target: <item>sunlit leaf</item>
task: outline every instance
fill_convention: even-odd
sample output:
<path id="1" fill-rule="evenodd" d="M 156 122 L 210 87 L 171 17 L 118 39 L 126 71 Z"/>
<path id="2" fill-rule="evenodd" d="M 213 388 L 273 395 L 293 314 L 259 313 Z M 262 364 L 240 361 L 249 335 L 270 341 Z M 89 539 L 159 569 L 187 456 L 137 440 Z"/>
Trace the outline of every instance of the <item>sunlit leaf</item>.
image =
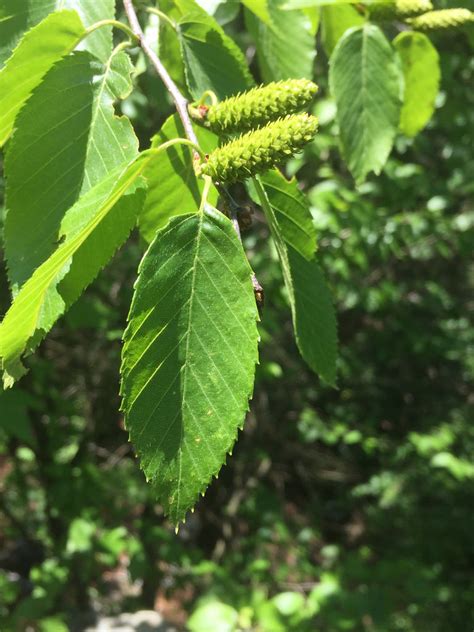
<path id="1" fill-rule="evenodd" d="M 77 11 L 85 27 L 88 27 L 101 20 L 115 18 L 115 4 L 114 0 L 58 0 L 1 0 L 0 5 L 0 69 L 8 58 L 24 33 L 39 23 L 49 14 L 55 11 L 69 9 Z M 103 27 L 93 33 L 84 40 L 80 47 L 89 51 L 103 61 L 107 59 L 112 49 L 112 27 Z"/>
<path id="2" fill-rule="evenodd" d="M 264 23 L 268 26 L 272 26 L 272 19 L 269 8 L 269 0 L 242 0 L 242 4 L 253 13 Z"/>
<path id="3" fill-rule="evenodd" d="M 435 48 L 427 36 L 418 32 L 411 31 L 398 34 L 393 43 L 400 56 L 405 83 L 404 97 L 400 117 L 400 130 L 408 136 L 415 136 L 429 121 L 434 111 L 436 98 L 439 88 L 441 74 L 440 69 L 439 56 Z"/>
<path id="4" fill-rule="evenodd" d="M 60 11 L 49 15 L 43 21 L 26 33 L 4 67 L 0 72 L 0 147 L 4 144 L 11 134 L 16 116 L 25 102 L 53 64 L 73 50 L 85 33 L 85 29 L 76 11 Z"/>
<path id="5" fill-rule="evenodd" d="M 171 219 L 169 224 L 157 234 L 141 263 L 124 342 L 122 369 L 122 394 L 127 428 L 145 474 L 151 481 L 166 512 L 175 523 L 182 519 L 221 468 L 237 437 L 238 429 L 242 427 L 249 400 L 252 393 L 258 341 L 256 305 L 251 280 L 251 270 L 231 222 L 217 210 L 207 207 L 204 213 L 182 215 Z"/>
<path id="6" fill-rule="evenodd" d="M 135 222 L 144 198 L 142 189 L 136 190 L 137 180 L 156 155 L 157 150 L 147 150 L 131 163 L 120 167 L 110 173 L 104 180 L 88 191 L 66 214 L 59 233 L 61 243 L 50 257 L 38 267 L 28 281 L 23 284 L 0 326 L 0 357 L 4 374 L 4 383 L 8 387 L 25 372 L 21 362 L 22 356 L 36 345 L 43 335 L 49 331 L 58 318 L 78 297 L 82 291 L 93 279 L 127 237 Z"/>
<path id="7" fill-rule="evenodd" d="M 403 80 L 395 52 L 379 28 L 370 23 L 358 28 L 349 29 L 339 41 L 330 59 L 330 86 L 337 105 L 337 120 L 339 125 L 342 150 L 348 166 L 356 181 L 360 183 L 371 170 L 379 174 L 389 155 L 398 126 L 403 86 Z"/>
<path id="8" fill-rule="evenodd" d="M 15 124 L 17 128 L 8 148 L 5 164 L 7 207 L 4 235 L 9 277 L 13 288 L 17 289 L 56 248 L 59 228 L 65 213 L 82 194 L 101 181 L 117 166 L 132 160 L 138 152 L 138 143 L 128 118 L 115 116 L 113 102 L 126 96 L 131 90 L 131 64 L 125 52 L 116 51 L 111 54 L 105 66 L 96 60 L 87 52 L 77 52 L 59 61 L 47 74 L 19 114 Z"/>
<path id="9" fill-rule="evenodd" d="M 327 56 L 330 57 L 337 43 L 347 30 L 353 27 L 364 25 L 366 18 L 353 7 L 346 4 L 340 4 L 338 5 L 324 6 L 321 11 L 321 41 Z"/>

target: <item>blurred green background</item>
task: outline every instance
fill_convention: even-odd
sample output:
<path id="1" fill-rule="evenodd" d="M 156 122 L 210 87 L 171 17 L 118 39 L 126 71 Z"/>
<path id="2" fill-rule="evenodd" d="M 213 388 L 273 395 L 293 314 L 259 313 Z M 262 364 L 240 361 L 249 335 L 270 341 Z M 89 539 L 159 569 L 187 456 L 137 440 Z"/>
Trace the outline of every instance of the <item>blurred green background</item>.
<path id="1" fill-rule="evenodd" d="M 276 256 L 259 208 L 253 213 L 253 226 L 245 234 L 246 250 L 267 295 L 261 325 L 261 358 L 251 410 L 231 459 L 176 536 L 145 482 L 124 431 L 118 396 L 120 341 L 143 244 L 136 234 L 29 360 L 30 371 L 16 389 L 0 394 L 0 630 L 82 630 L 98 616 L 156 608 L 177 629 L 218 632 L 231 630 L 353 632 L 469 632 L 474 626 L 474 287 L 474 36 L 433 37 L 441 56 L 443 80 L 433 121 L 414 141 L 401 137 L 383 173 L 356 189 L 339 155 L 334 105 L 327 90 L 327 56 L 319 45 L 314 74 L 320 89 L 314 110 L 320 119 L 320 133 L 304 154 L 288 163 L 287 174 L 296 174 L 308 195 L 319 236 L 319 256 L 333 292 L 339 320 L 340 349 L 338 390 L 326 387 L 307 369 L 294 344 L 289 310 Z M 159 80 L 139 62 L 138 89 L 122 107 L 137 128 L 143 148 L 171 110 Z M 215 3 L 218 17 L 251 58 L 253 41 L 235 2 Z M 5 312 L 10 301 L 4 270 L 0 280 L 0 314 Z"/>

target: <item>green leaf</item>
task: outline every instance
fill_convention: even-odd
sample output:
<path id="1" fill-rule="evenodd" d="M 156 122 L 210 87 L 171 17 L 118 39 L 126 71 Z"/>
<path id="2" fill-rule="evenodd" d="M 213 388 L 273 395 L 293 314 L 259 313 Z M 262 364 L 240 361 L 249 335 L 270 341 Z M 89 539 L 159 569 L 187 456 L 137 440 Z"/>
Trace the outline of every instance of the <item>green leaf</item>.
<path id="1" fill-rule="evenodd" d="M 187 627 L 190 632 L 209 632 L 211 621 L 213 632 L 234 632 L 239 629 L 238 625 L 239 619 L 239 613 L 233 607 L 218 601 L 212 601 L 197 607 L 190 617 L 187 623 Z"/>
<path id="2" fill-rule="evenodd" d="M 31 0 L 3 0 L 0 4 L 0 68 L 3 66 L 23 34 L 43 19 L 54 7 L 54 0 L 36 0 L 36 3 Z"/>
<path id="3" fill-rule="evenodd" d="M 0 148 L 6 142 L 12 132 L 16 116 L 25 102 L 53 64 L 73 50 L 86 31 L 76 11 L 62 11 L 48 15 L 42 22 L 26 33 L 0 73 Z"/>
<path id="4" fill-rule="evenodd" d="M 253 385 L 255 364 L 258 356 L 257 310 L 251 280 L 251 272 L 242 247 L 230 221 L 218 211 L 208 206 L 203 213 L 184 215 L 172 218 L 168 226 L 159 232 L 141 262 L 124 342 L 122 368 L 122 407 L 126 415 L 126 425 L 147 479 L 152 481 L 165 511 L 175 523 L 182 519 L 221 468 L 236 439 L 238 429 L 242 427 Z"/>
<path id="5" fill-rule="evenodd" d="M 312 78 L 314 61 L 316 53 L 315 46 L 315 32 L 311 18 L 302 11 L 284 11 L 281 7 L 282 0 L 269 0 L 269 8 L 273 26 L 272 28 L 247 11 L 245 15 L 249 30 L 252 35 L 256 45 L 258 63 L 264 82 L 293 78 Z"/>
<path id="6" fill-rule="evenodd" d="M 316 234 L 307 199 L 299 189 L 296 179 L 288 180 L 277 171 L 271 171 L 260 178 L 270 198 L 278 201 L 278 205 L 274 205 L 274 211 L 284 239 L 291 246 L 302 256 L 309 261 L 313 258 L 316 248 Z"/>
<path id="7" fill-rule="evenodd" d="M 8 58 L 22 36 L 27 31 L 43 20 L 49 13 L 62 9 L 76 10 L 85 26 L 88 27 L 101 20 L 115 18 L 115 0 L 69 0 L 3 0 L 0 4 L 0 69 Z M 103 61 L 107 59 L 112 48 L 112 27 L 103 27 L 92 34 L 85 39 L 82 46 Z"/>
<path id="8" fill-rule="evenodd" d="M 337 325 L 330 293 L 315 257 L 308 261 L 288 243 L 287 227 L 285 223 L 281 223 L 281 208 L 286 202 L 280 191 L 272 187 L 264 188 L 259 180 L 255 179 L 255 186 L 259 200 L 266 216 L 282 267 L 283 277 L 289 296 L 297 345 L 303 358 L 314 372 L 331 385 L 336 385 Z"/>
<path id="9" fill-rule="evenodd" d="M 165 226 L 171 217 L 197 211 L 200 206 L 204 180 L 195 176 L 192 155 L 188 147 L 177 145 L 158 156 L 152 167 L 145 174 L 148 185 L 148 190 L 146 200 L 138 221 L 140 231 L 145 240 L 150 243 L 153 239 L 157 230 Z M 173 138 L 184 137 L 184 130 L 181 122 L 177 114 L 169 117 L 161 129 L 152 140 L 152 146 L 155 147 Z M 206 153 L 210 153 L 217 145 L 217 137 L 206 129 L 196 127 L 195 130 L 200 146 Z M 212 205 L 216 205 L 218 194 L 214 186 L 210 190 L 207 200 Z"/>
<path id="10" fill-rule="evenodd" d="M 15 124 L 17 128 L 8 148 L 5 163 L 7 211 L 4 234 L 6 255 L 11 285 L 15 291 L 30 277 L 33 272 L 56 248 L 59 228 L 65 213 L 79 197 L 105 178 L 115 167 L 133 159 L 138 153 L 138 142 L 128 119 L 114 116 L 113 102 L 128 95 L 131 89 L 130 73 L 132 69 L 128 56 L 119 50 L 114 50 L 104 67 L 87 52 L 78 52 L 59 61 L 47 74 L 18 115 Z"/>
<path id="11" fill-rule="evenodd" d="M 392 43 L 400 56 L 405 83 L 404 99 L 400 117 L 400 130 L 407 136 L 414 137 L 429 121 L 435 109 L 435 100 L 438 93 L 441 73 L 438 53 L 428 37 L 421 33 L 412 31 L 408 31 L 399 34 Z"/>
<path id="12" fill-rule="evenodd" d="M 213 18 L 202 11 L 194 11 L 185 15 L 180 19 L 178 32 L 181 43 L 182 54 L 185 66 L 187 84 L 191 95 L 196 99 L 200 98 L 204 91 L 211 90 L 221 99 L 247 89 L 253 85 L 253 80 L 246 63 L 245 56 L 232 39 L 225 34 L 223 30 Z"/>
<path id="13" fill-rule="evenodd" d="M 259 20 L 268 26 L 272 27 L 272 17 L 271 17 L 268 4 L 270 0 L 242 0 L 242 4 L 250 11 L 255 14 Z"/>
<path id="14" fill-rule="evenodd" d="M 159 27 L 158 50 L 160 59 L 172 78 L 184 94 L 187 90 L 184 64 L 181 53 L 181 45 L 176 33 L 165 20 L 159 18 Z M 177 7 L 172 6 L 171 0 L 168 0 L 166 4 L 160 3 L 161 10 L 166 12 L 167 15 L 177 23 L 182 14 Z"/>
<path id="15" fill-rule="evenodd" d="M 338 5 L 336 6 L 326 6 L 322 8 L 321 15 L 321 40 L 325 53 L 329 58 L 340 39 L 349 28 L 363 25 L 367 19 L 357 11 L 354 7 L 346 5 Z"/>
<path id="16" fill-rule="evenodd" d="M 298 592 L 288 591 L 275 595 L 271 600 L 281 614 L 287 617 L 300 613 L 305 609 L 305 596 Z"/>
<path id="17" fill-rule="evenodd" d="M 9 386 L 25 372 L 21 364 L 21 357 L 36 346 L 38 342 L 51 328 L 60 315 L 77 299 L 81 292 L 93 279 L 127 237 L 134 224 L 144 198 L 142 189 L 136 190 L 136 181 L 157 154 L 157 149 L 151 149 L 138 156 L 136 160 L 111 172 L 107 178 L 86 193 L 67 213 L 62 223 L 59 235 L 62 242 L 48 259 L 36 269 L 30 279 L 23 284 L 0 326 L 0 350 L 5 386 Z"/>
<path id="18" fill-rule="evenodd" d="M 89 27 L 93 24 L 103 20 L 115 18 L 115 0 L 73 0 L 56 0 L 56 8 L 75 10 L 80 17 L 85 27 Z M 106 65 L 112 53 L 113 44 L 112 27 L 108 26 L 104 26 L 90 34 L 81 43 L 79 48 L 90 52 Z"/>
<path id="19" fill-rule="evenodd" d="M 337 45 L 330 60 L 330 86 L 337 105 L 337 116 L 343 153 L 349 168 L 358 183 L 362 182 L 370 171 L 379 174 L 389 155 L 398 126 L 403 85 L 403 80 L 395 52 L 379 28 L 369 23 L 359 28 L 350 29 L 341 39 Z"/>
<path id="20" fill-rule="evenodd" d="M 336 6 L 354 4 L 359 4 L 359 0 L 286 0 L 283 5 L 282 8 L 286 10 L 291 10 L 300 8 L 317 7 Z M 376 3 L 390 3 L 394 0 L 366 0 L 363 5 L 368 5 Z"/>
<path id="21" fill-rule="evenodd" d="M 29 446 L 36 447 L 36 439 L 28 412 L 29 407 L 34 404 L 34 400 L 29 393 L 20 389 L 0 392 L 0 429 L 9 437 L 15 437 L 21 442 Z"/>

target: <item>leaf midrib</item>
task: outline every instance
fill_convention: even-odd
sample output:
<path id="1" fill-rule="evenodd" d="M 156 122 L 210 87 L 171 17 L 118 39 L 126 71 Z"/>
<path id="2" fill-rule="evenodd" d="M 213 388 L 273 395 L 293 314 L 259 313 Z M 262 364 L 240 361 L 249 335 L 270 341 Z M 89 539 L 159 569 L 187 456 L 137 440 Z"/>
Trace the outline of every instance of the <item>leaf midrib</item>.
<path id="1" fill-rule="evenodd" d="M 203 222 L 204 220 L 204 213 L 200 212 L 197 234 L 197 238 L 193 260 L 193 271 L 190 288 L 190 295 L 188 313 L 188 319 L 186 333 L 186 344 L 183 364 L 180 370 L 183 374 L 182 399 L 183 412 L 187 402 L 186 395 L 188 376 L 188 372 L 191 368 L 188 361 L 191 332 L 192 317 L 194 304 L 196 279 L 199 256 L 199 251 L 201 243 Z M 182 473 L 184 426 L 184 422 L 181 425 L 181 433 L 178 452 L 178 469 L 177 498 L 176 512 L 179 516 L 180 506 L 180 501 Z"/>

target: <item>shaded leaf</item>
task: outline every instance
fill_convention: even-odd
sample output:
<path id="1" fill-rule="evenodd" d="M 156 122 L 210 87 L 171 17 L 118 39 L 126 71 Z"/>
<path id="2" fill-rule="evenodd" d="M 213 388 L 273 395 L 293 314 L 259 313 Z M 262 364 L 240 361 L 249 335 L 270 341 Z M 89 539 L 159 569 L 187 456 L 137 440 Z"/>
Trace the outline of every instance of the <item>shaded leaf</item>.
<path id="1" fill-rule="evenodd" d="M 204 182 L 203 178 L 197 178 L 194 171 L 193 160 L 189 147 L 177 145 L 157 157 L 155 162 L 145 174 L 148 186 L 146 201 L 138 219 L 138 223 L 141 234 L 148 243 L 152 241 L 158 229 L 164 227 L 172 216 L 194 212 L 199 209 Z M 171 139 L 185 136 L 181 121 L 177 115 L 170 116 L 161 129 L 152 140 L 152 146 L 156 147 Z M 206 129 L 196 127 L 195 130 L 202 150 L 209 154 L 217 145 L 217 137 Z M 218 195 L 216 188 L 212 187 L 207 199 L 212 206 L 216 204 Z"/>
<path id="2" fill-rule="evenodd" d="M 67 9 L 76 10 L 86 28 L 102 20 L 115 19 L 115 0 L 56 0 L 56 9 Z M 113 46 L 112 27 L 108 26 L 104 26 L 87 36 L 79 45 L 79 49 L 87 50 L 105 64 L 109 61 Z"/>
<path id="3" fill-rule="evenodd" d="M 324 6 L 321 11 L 321 41 L 326 54 L 329 58 L 340 39 L 349 28 L 363 25 L 367 19 L 362 15 L 352 6 L 342 4 L 333 6 Z"/>
<path id="4" fill-rule="evenodd" d="M 113 100 L 125 97 L 131 90 L 130 72 L 132 68 L 128 57 L 124 52 L 114 51 L 104 66 L 86 52 L 78 52 L 59 61 L 47 74 L 19 114 L 15 124 L 17 128 L 8 148 L 5 163 L 7 212 L 4 235 L 10 282 L 15 291 L 56 248 L 60 224 L 65 213 L 79 197 L 105 178 L 115 167 L 133 159 L 138 151 L 138 142 L 128 119 L 114 116 Z"/>
<path id="5" fill-rule="evenodd" d="M 400 116 L 400 130 L 408 136 L 415 136 L 429 121 L 435 109 L 435 100 L 438 93 L 441 75 L 439 57 L 435 48 L 427 36 L 418 32 L 408 31 L 399 34 L 392 43 L 400 56 L 405 83 L 404 98 Z"/>
<path id="6" fill-rule="evenodd" d="M 284 281 L 289 295 L 296 341 L 301 354 L 311 369 L 329 384 L 334 385 L 336 381 L 337 335 L 337 325 L 331 295 L 315 257 L 308 261 L 287 243 L 286 224 L 280 223 L 281 215 L 279 208 L 286 203 L 285 199 L 277 189 L 270 187 L 266 190 L 259 180 L 254 180 L 257 194 L 267 219 L 274 242 L 281 262 Z"/>
<path id="7" fill-rule="evenodd" d="M 337 105 L 337 120 L 339 125 L 342 150 L 349 168 L 357 182 L 361 182 L 370 171 L 379 174 L 389 155 L 398 126 L 403 85 L 403 80 L 394 50 L 379 28 L 371 24 L 367 24 L 359 28 L 350 29 L 339 41 L 330 60 L 330 86 Z"/>
<path id="8" fill-rule="evenodd" d="M 124 340 L 121 389 L 127 428 L 147 478 L 151 479 L 166 512 L 175 523 L 182 519 L 221 468 L 236 439 L 238 429 L 242 427 L 249 400 L 252 393 L 258 341 L 256 305 L 251 280 L 251 271 L 241 245 L 230 221 L 217 210 L 207 207 L 204 213 L 184 215 L 172 218 L 168 226 L 159 232 L 142 260 Z"/>
<path id="9" fill-rule="evenodd" d="M 311 79 L 313 75 L 313 66 L 316 53 L 315 44 L 315 30 L 311 18 L 302 11 L 285 11 L 281 9 L 282 0 L 269 0 L 269 9 L 273 26 L 270 27 L 246 10 L 246 20 L 256 45 L 258 63 L 264 82 L 293 78 L 306 78 Z"/>
<path id="10" fill-rule="evenodd" d="M 257 16 L 257 18 L 268 26 L 272 26 L 272 19 L 270 13 L 268 4 L 270 0 L 242 0 L 242 4 L 249 10 Z"/>
<path id="11" fill-rule="evenodd" d="M 0 429 L 9 437 L 15 437 L 21 442 L 31 446 L 36 447 L 36 439 L 29 416 L 28 411 L 29 407 L 34 403 L 33 397 L 27 392 L 20 389 L 0 392 Z"/>
<path id="12" fill-rule="evenodd" d="M 284 240 L 291 246 L 303 257 L 309 261 L 313 258 L 316 248 L 316 233 L 313 223 L 307 199 L 299 189 L 296 179 L 289 181 L 277 171 L 270 171 L 261 178 L 268 195 L 273 202 L 273 206 Z"/>
<path id="13" fill-rule="evenodd" d="M 49 15 L 43 21 L 26 33 L 0 73 L 0 147 L 4 144 L 12 132 L 16 116 L 25 102 L 53 64 L 73 50 L 86 31 L 76 12 L 72 11 L 60 11 Z"/>
<path id="14" fill-rule="evenodd" d="M 248 69 L 244 54 L 213 18 L 202 11 L 194 11 L 183 16 L 179 22 L 179 34 L 188 87 L 192 96 L 197 100 L 207 90 L 211 90 L 221 99 L 251 87 L 254 82 Z"/>

